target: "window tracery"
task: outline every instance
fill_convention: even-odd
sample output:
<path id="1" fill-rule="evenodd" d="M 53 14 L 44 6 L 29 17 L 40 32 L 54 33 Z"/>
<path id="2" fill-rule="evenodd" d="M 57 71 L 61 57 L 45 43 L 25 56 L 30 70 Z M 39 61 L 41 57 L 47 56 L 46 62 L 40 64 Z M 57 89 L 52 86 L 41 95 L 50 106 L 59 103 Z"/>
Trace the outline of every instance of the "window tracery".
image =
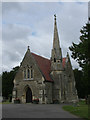
<path id="1" fill-rule="evenodd" d="M 34 74 L 33 76 L 33 70 L 32 66 L 27 68 L 26 69 L 25 67 L 23 72 L 24 80 L 28 80 L 33 79 Z"/>

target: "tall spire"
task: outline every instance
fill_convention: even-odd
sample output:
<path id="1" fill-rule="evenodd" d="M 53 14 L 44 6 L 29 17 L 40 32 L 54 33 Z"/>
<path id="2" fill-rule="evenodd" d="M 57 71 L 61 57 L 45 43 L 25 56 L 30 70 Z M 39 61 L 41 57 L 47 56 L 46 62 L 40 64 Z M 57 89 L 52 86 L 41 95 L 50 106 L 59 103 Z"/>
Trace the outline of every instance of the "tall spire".
<path id="1" fill-rule="evenodd" d="M 55 48 L 59 49 L 60 47 L 59 43 L 59 39 L 57 27 L 56 16 L 55 14 L 54 16 L 54 33 L 53 44 L 53 48 Z"/>
<path id="2" fill-rule="evenodd" d="M 28 50 L 30 50 L 30 47 L 29 49 L 30 46 L 28 46 Z"/>
<path id="3" fill-rule="evenodd" d="M 57 60 L 61 60 L 62 62 L 62 55 L 59 41 L 58 31 L 57 28 L 56 15 L 54 15 L 54 31 L 53 44 L 52 54 L 51 58 L 52 60 L 56 59 Z"/>

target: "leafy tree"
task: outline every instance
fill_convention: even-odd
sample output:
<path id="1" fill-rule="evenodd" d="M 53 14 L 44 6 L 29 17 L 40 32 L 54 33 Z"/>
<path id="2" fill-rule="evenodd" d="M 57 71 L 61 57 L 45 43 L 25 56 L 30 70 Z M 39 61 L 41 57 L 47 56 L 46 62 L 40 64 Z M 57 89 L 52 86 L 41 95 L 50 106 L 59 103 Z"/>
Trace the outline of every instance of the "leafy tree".
<path id="1" fill-rule="evenodd" d="M 13 81 L 16 74 L 19 68 L 19 66 L 18 66 L 14 68 L 9 72 L 5 71 L 4 73 L 3 71 L 2 78 L 2 96 L 8 99 L 8 98 L 10 95 L 11 93 L 12 95 L 13 85 Z"/>
<path id="2" fill-rule="evenodd" d="M 80 70 L 76 69 L 72 70 L 74 71 L 75 80 L 76 84 L 76 87 L 79 99 L 80 98 L 84 98 L 85 96 L 85 85 L 83 79 L 83 72 Z M 82 91 L 83 91 L 83 92 L 82 93 Z"/>
<path id="3" fill-rule="evenodd" d="M 80 31 L 82 35 L 80 36 L 80 40 L 79 44 L 72 43 L 72 46 L 68 48 L 72 51 L 72 58 L 77 59 L 75 60 L 79 63 L 80 67 L 84 68 L 87 64 L 90 64 L 90 55 L 89 51 L 90 45 L 90 37 L 89 33 L 90 29 L 90 24 L 89 23 L 85 25 L 87 26 L 83 26 L 83 27 Z"/>
<path id="4" fill-rule="evenodd" d="M 82 79 L 85 85 L 84 87 L 84 91 L 81 92 L 85 92 L 85 96 L 86 95 L 90 94 L 90 88 L 89 90 L 90 86 L 90 83 L 89 78 L 90 78 L 88 73 L 90 73 L 90 55 L 89 51 L 90 47 L 90 24 L 89 23 L 85 23 L 87 24 L 81 28 L 83 29 L 80 30 L 81 33 L 80 40 L 79 44 L 72 43 L 72 46 L 68 48 L 72 51 L 72 53 L 71 57 L 76 60 L 79 64 L 79 65 L 82 69 L 83 74 L 83 78 Z"/>

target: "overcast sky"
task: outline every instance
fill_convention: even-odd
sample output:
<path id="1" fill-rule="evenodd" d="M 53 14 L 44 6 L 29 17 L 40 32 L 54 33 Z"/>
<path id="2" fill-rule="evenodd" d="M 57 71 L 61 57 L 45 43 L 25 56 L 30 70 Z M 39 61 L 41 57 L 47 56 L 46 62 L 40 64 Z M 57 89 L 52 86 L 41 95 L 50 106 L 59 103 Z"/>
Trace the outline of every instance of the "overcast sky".
<path id="1" fill-rule="evenodd" d="M 14 67 L 20 64 L 27 50 L 27 46 L 30 46 L 30 50 L 35 53 L 44 57 L 49 58 L 51 57 L 51 51 L 53 43 L 54 20 L 54 16 L 52 15 L 56 14 L 57 16 L 57 24 L 59 35 L 60 47 L 61 45 L 63 57 L 65 57 L 68 51 L 71 56 L 71 53 L 68 48 L 68 47 L 72 45 L 72 42 L 79 43 L 80 30 L 85 23 L 87 22 L 88 18 L 88 3 L 86 2 L 46 2 L 48 3 L 44 2 L 43 3 L 39 2 L 38 3 L 34 2 L 12 2 L 14 3 L 9 2 L 5 3 L 5 1 L 2 5 L 2 55 L 3 71 L 7 70 L 8 71 L 12 69 Z M 78 68 L 78 64 L 70 57 L 73 68 Z"/>

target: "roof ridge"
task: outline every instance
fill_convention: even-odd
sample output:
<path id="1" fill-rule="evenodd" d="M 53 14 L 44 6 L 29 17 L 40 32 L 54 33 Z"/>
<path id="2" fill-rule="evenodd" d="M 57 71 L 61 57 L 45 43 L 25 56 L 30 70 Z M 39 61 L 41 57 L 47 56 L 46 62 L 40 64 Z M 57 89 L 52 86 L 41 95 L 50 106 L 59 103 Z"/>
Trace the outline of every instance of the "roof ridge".
<path id="1" fill-rule="evenodd" d="M 51 66 L 51 60 L 43 57 L 32 52 L 31 53 L 35 60 L 42 74 L 45 78 L 46 81 L 48 81 L 52 82 L 53 81 L 50 75 L 51 69 L 50 70 Z M 62 63 L 64 67 L 66 59 L 67 58 L 63 58 L 63 62 Z"/>
<path id="2" fill-rule="evenodd" d="M 32 52 L 30 53 L 40 57 L 44 59 L 46 59 L 50 61 L 51 60 L 47 58 L 42 56 Z M 66 57 L 63 57 L 64 60 Z"/>
<path id="3" fill-rule="evenodd" d="M 30 53 L 33 54 L 37 56 L 50 61 L 50 59 L 44 57 L 36 54 L 32 52 Z"/>

